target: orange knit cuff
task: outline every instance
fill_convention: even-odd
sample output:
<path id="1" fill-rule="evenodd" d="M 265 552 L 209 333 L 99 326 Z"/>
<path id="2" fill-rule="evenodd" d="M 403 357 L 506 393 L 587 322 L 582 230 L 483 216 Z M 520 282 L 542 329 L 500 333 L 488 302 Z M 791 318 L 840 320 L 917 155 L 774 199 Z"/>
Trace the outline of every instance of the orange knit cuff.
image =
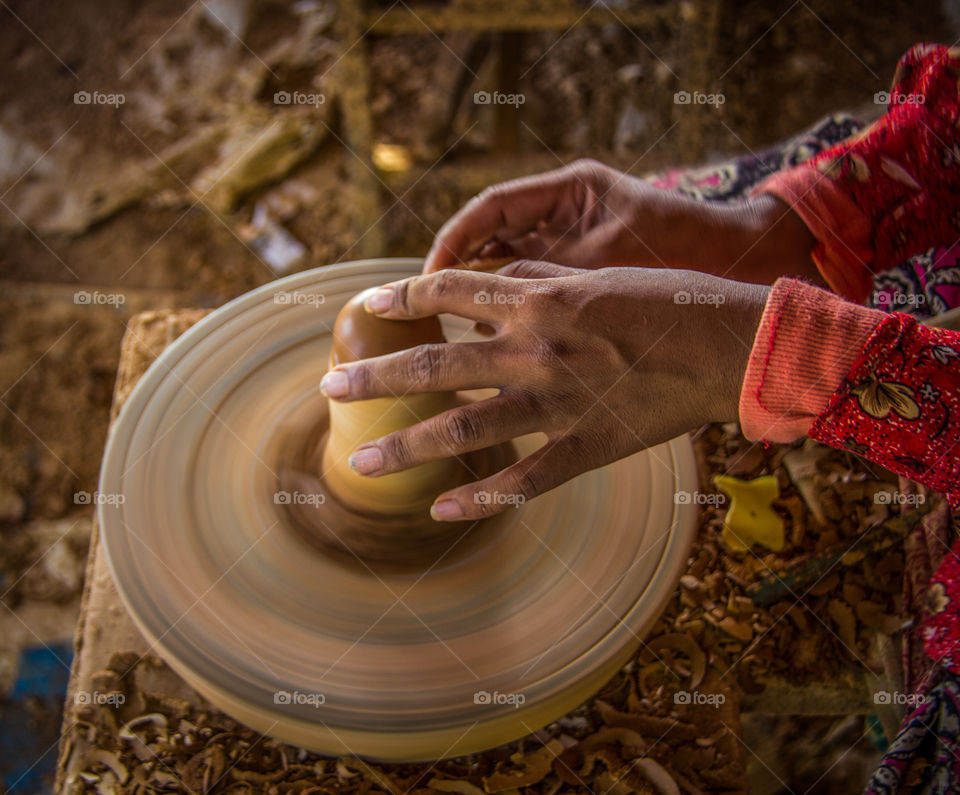
<path id="1" fill-rule="evenodd" d="M 875 327 L 886 317 L 885 313 L 848 302 L 827 291 L 794 279 L 780 278 L 772 288 L 754 341 L 740 396 L 739 412 L 743 433 L 749 439 L 776 442 L 789 442 L 807 434 L 814 421 L 826 408 L 830 399 L 840 386 Z"/>

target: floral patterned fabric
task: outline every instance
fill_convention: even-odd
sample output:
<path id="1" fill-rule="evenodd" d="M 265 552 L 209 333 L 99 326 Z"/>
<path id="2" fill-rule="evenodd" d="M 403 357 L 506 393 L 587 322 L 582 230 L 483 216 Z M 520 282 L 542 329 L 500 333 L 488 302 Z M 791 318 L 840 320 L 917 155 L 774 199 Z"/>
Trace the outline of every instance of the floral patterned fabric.
<path id="1" fill-rule="evenodd" d="M 923 318 L 943 313 L 960 305 L 960 243 L 947 247 L 933 248 L 892 269 L 877 274 L 874 278 L 874 290 L 868 302 L 874 307 L 886 311 L 897 311 Z"/>
<path id="2" fill-rule="evenodd" d="M 921 690 L 913 695 L 911 700 L 916 706 L 885 754 L 880 765 L 873 774 L 866 790 L 867 795 L 893 795 L 897 793 L 915 793 L 919 795 L 944 795 L 957 792 L 957 781 L 955 772 L 960 754 L 960 681 L 943 669 L 938 669 Z"/>
<path id="3" fill-rule="evenodd" d="M 945 494 L 954 508 L 960 506 L 960 333 L 921 325 L 907 314 L 893 313 L 881 322 L 827 408 L 813 424 L 808 436 L 831 446 L 849 449 L 870 460 Z"/>
<path id="4" fill-rule="evenodd" d="M 952 245 L 960 238 L 960 140 L 956 123 L 960 113 L 960 50 L 933 44 L 917 44 L 900 60 L 889 96 L 888 110 L 882 117 L 849 140 L 818 154 L 810 161 L 854 202 L 869 219 L 874 261 L 866 264 L 873 272 L 893 266 L 931 246 Z"/>

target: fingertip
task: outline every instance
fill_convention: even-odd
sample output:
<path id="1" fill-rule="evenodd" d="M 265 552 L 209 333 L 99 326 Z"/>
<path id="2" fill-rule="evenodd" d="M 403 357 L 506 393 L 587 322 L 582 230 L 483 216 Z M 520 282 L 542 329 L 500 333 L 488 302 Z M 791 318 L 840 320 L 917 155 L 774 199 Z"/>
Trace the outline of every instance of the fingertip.
<path id="1" fill-rule="evenodd" d="M 320 389 L 322 394 L 326 397 L 332 399 L 341 399 L 347 396 L 350 388 L 349 377 L 347 373 L 340 370 L 330 370 L 322 379 L 320 383 Z"/>
<path id="2" fill-rule="evenodd" d="M 372 476 L 378 473 L 383 468 L 384 462 L 383 455 L 379 448 L 375 446 L 361 448 L 354 451 L 349 458 L 348 464 L 353 471 L 362 476 Z"/>
<path id="3" fill-rule="evenodd" d="M 459 502 L 450 498 L 445 497 L 437 500 L 431 507 L 430 512 L 431 517 L 436 521 L 455 521 L 464 517 L 464 512 Z"/>
<path id="4" fill-rule="evenodd" d="M 377 315 L 386 313 L 391 309 L 394 299 L 395 291 L 392 286 L 383 286 L 374 291 L 368 296 L 364 302 L 364 307 L 367 312 Z"/>

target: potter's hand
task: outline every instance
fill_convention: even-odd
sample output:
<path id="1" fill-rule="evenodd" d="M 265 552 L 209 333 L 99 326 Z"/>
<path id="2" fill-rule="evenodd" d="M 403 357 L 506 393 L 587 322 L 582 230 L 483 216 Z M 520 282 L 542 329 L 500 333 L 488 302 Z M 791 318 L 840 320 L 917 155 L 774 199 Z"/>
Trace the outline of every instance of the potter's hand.
<path id="1" fill-rule="evenodd" d="M 677 192 L 660 189 L 596 161 L 581 160 L 560 169 L 491 186 L 479 194 L 449 220 L 438 233 L 424 264 L 426 274 L 475 259 L 509 256 L 533 260 L 547 260 L 571 267 L 635 266 L 689 268 L 740 280 L 771 284 L 780 275 L 800 276 L 819 283 L 820 277 L 809 255 L 815 241 L 800 217 L 777 198 L 762 194 L 741 202 L 724 203 L 696 201 Z"/>
<path id="2" fill-rule="evenodd" d="M 507 494 L 530 499 L 578 475 L 712 421 L 736 420 L 740 389 L 753 337 L 765 304 L 767 289 L 689 271 L 624 268 L 578 271 L 544 263 L 514 263 L 498 275 L 450 269 L 386 285 L 368 300 L 368 309 L 390 319 L 411 319 L 447 312 L 489 324 L 497 333 L 488 341 L 426 345 L 337 367 L 325 376 L 322 387 L 331 399 L 354 400 L 426 392 L 496 387 L 501 391 L 494 397 L 457 408 L 358 448 L 369 453 L 351 458 L 360 473 L 375 476 L 486 447 L 533 432 L 544 432 L 548 441 L 534 453 L 489 478 L 440 494 L 431 511 L 436 519 L 474 519 L 502 510 Z M 482 491 L 505 496 L 480 504 L 473 496 Z"/>

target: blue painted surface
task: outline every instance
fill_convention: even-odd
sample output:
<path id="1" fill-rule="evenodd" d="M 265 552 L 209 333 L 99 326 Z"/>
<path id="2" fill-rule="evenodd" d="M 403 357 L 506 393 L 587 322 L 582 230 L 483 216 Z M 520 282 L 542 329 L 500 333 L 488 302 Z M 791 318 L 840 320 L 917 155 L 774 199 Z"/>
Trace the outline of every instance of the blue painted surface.
<path id="1" fill-rule="evenodd" d="M 12 690 L 0 705 L 0 789 L 11 795 L 46 795 L 51 792 L 57 759 L 60 724 L 73 655 L 72 639 L 21 649 L 16 679 Z"/>

